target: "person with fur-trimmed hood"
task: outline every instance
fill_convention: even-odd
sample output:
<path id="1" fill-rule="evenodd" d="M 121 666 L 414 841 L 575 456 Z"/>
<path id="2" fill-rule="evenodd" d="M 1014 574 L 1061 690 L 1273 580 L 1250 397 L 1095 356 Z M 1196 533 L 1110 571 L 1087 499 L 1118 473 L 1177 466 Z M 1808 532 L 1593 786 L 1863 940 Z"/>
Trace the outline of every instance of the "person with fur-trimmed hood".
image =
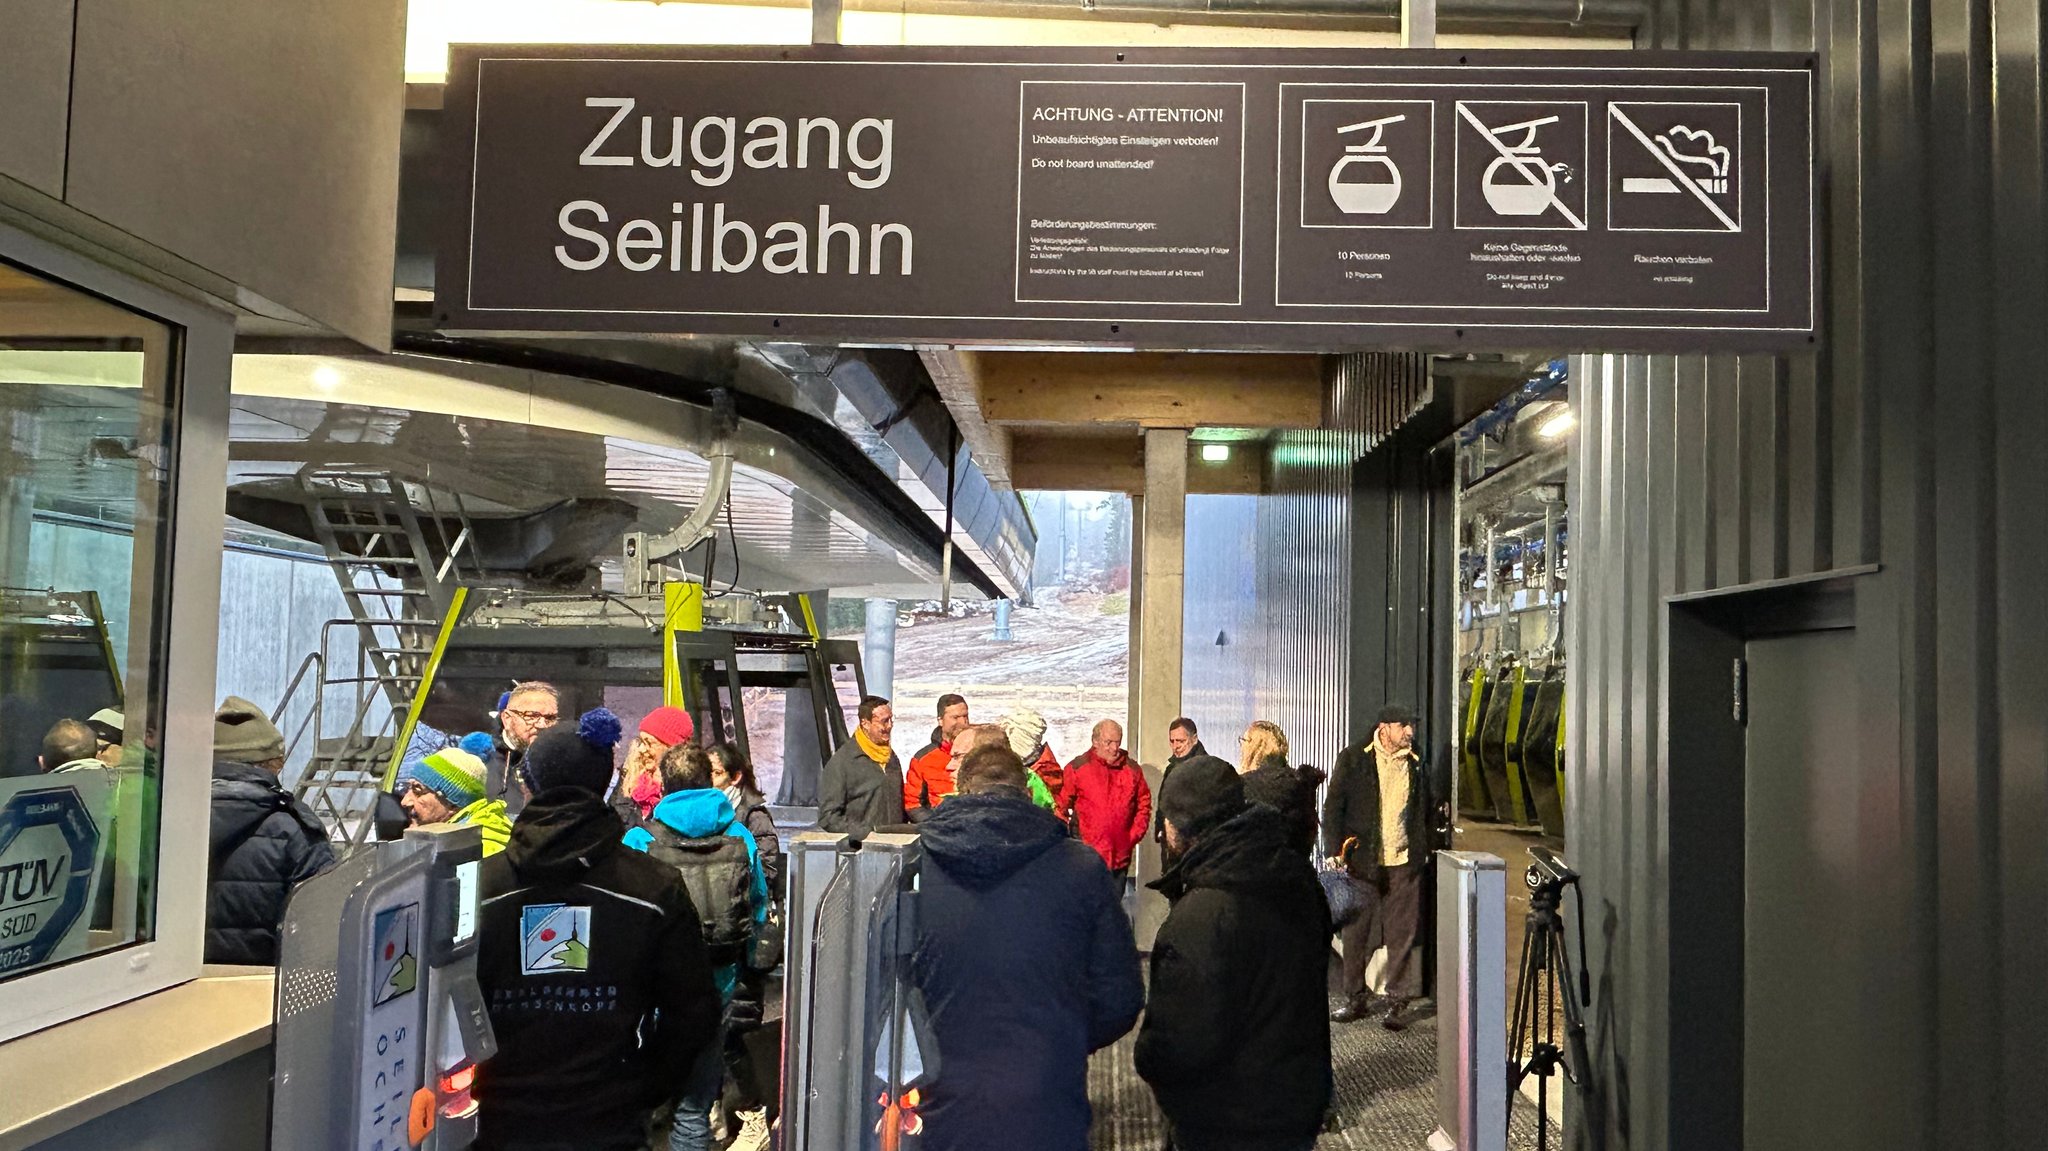
<path id="1" fill-rule="evenodd" d="M 584 714 L 574 728 L 551 726 L 531 741 L 515 772 L 527 800 L 505 851 L 484 861 L 481 875 L 478 977 L 499 1049 L 477 1077 L 482 1151 L 533 1151 L 572 1145 L 580 1151 L 637 1151 L 645 1146 L 648 1117 L 672 1093 L 716 1034 L 720 1008 L 697 912 L 677 871 L 623 844 L 624 827 L 604 797 L 622 727 L 614 714 L 600 707 Z"/>

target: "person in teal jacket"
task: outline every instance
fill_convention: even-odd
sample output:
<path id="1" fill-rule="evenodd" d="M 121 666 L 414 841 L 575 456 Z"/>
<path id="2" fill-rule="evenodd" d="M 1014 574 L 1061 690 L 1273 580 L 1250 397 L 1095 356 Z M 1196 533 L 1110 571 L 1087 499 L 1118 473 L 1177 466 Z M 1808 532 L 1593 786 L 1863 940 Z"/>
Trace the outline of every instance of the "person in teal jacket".
<path id="1" fill-rule="evenodd" d="M 674 746 L 661 758 L 660 771 L 664 792 L 646 823 L 625 833 L 623 843 L 679 870 L 702 922 L 721 1004 L 730 1006 L 752 944 L 768 921 L 770 896 L 754 836 L 739 819 L 723 791 L 712 786 L 710 758 L 702 748 L 687 743 Z M 722 1039 L 707 1046 L 682 1086 L 669 1136 L 670 1151 L 709 1151 L 712 1145 L 709 1110 L 718 1101 L 724 1073 Z"/>

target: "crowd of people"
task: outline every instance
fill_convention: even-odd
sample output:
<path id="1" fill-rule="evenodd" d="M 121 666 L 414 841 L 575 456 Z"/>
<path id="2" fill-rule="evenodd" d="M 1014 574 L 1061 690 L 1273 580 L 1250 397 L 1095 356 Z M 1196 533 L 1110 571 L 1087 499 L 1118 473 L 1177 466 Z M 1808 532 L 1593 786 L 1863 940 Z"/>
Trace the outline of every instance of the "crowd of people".
<path id="1" fill-rule="evenodd" d="M 920 835 L 925 857 L 912 977 L 927 1001 L 944 1072 L 923 1096 L 923 1145 L 933 1151 L 1082 1148 L 1088 1143 L 1087 1057 L 1135 1030 L 1135 1068 L 1152 1089 L 1179 1151 L 1291 1151 L 1312 1146 L 1331 1108 L 1331 1026 L 1379 1015 L 1394 1030 L 1408 1025 L 1420 982 L 1415 943 L 1422 872 L 1440 808 L 1414 746 L 1415 714 L 1389 706 L 1369 737 L 1339 753 L 1319 809 L 1324 772 L 1290 762 L 1286 733 L 1264 720 L 1244 731 L 1235 763 L 1208 754 L 1192 719 L 1172 720 L 1156 799 L 1116 720 L 1096 723 L 1086 750 L 1063 764 L 1046 743 L 1045 719 L 1028 709 L 979 725 L 961 695 L 940 698 L 929 743 L 901 764 L 889 700 L 862 698 L 853 735 L 823 764 L 817 826 L 860 840 L 882 829 Z M 667 706 L 646 714 L 632 735 L 603 707 L 566 718 L 555 687 L 522 682 L 498 701 L 495 730 L 456 738 L 425 730 L 408 746 L 390 803 L 408 824 L 476 826 L 484 842 L 478 969 L 499 1050 L 477 1079 L 485 1148 L 495 1151 L 759 1150 L 771 1146 L 770 1113 L 778 1088 L 750 1052 L 782 954 L 783 872 L 780 833 L 740 746 L 698 743 L 690 714 Z M 280 920 L 293 886 L 334 863 L 327 830 L 280 782 L 285 740 L 258 705 L 230 696 L 216 713 L 206 951 L 209 963 L 275 964 Z M 120 761 L 120 716 L 107 712 L 51 728 L 40 763 L 45 772 L 86 771 Z M 1167 913 L 1146 956 L 1137 949 L 1128 908 L 1135 856 L 1147 835 L 1161 845 Z M 1319 868 L 1348 883 L 1358 914 L 1343 925 L 1342 1006 L 1329 1012 L 1326 985 L 1335 901 Z M 1386 946 L 1384 991 L 1367 988 L 1366 959 Z"/>

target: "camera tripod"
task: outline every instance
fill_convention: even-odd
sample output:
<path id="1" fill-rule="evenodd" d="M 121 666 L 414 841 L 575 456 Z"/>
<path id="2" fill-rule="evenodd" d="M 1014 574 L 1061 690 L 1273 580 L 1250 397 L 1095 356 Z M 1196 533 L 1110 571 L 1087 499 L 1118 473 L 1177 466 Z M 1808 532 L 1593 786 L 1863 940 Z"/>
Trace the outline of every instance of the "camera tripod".
<path id="1" fill-rule="evenodd" d="M 1578 876 L 1539 848 L 1539 865 L 1529 869 L 1525 881 L 1532 890 L 1523 943 L 1508 1054 L 1508 1098 L 1510 1107 L 1523 1081 L 1532 1074 L 1539 1077 L 1537 1151 L 1548 1151 L 1548 1078 L 1561 1072 L 1569 1083 L 1589 1091 L 1591 1064 L 1587 1051 L 1583 1007 L 1591 1004 L 1590 981 L 1582 966 L 1575 982 L 1560 907 L 1565 887 L 1576 885 Z M 1558 1046 L 1557 1011 L 1561 1001 L 1564 1019 L 1564 1039 L 1570 1054 Z M 1585 955 L 1583 907 L 1579 927 L 1581 958 Z"/>

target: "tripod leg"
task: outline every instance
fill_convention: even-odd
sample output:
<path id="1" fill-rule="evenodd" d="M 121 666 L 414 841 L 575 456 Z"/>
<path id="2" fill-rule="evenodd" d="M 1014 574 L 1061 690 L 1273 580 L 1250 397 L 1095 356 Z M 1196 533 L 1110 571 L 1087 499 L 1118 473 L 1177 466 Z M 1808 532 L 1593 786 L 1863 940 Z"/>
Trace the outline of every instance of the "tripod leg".
<path id="1" fill-rule="evenodd" d="M 1541 964 L 1539 933 L 1532 928 L 1525 933 L 1522 944 L 1508 1052 L 1510 1071 L 1510 1095 L 1517 1088 L 1522 1077 L 1524 1043 L 1531 1038 L 1531 1026 L 1534 1021 L 1534 1003 Z"/>
<path id="2" fill-rule="evenodd" d="M 1582 1009 L 1575 993 L 1574 975 L 1569 954 L 1563 943 L 1561 927 L 1556 943 L 1554 961 L 1556 986 L 1564 989 L 1562 995 L 1565 1020 L 1565 1033 L 1570 1055 L 1566 1063 L 1567 1078 L 1575 1085 L 1585 1089 L 1590 1082 L 1591 1064 Z"/>

